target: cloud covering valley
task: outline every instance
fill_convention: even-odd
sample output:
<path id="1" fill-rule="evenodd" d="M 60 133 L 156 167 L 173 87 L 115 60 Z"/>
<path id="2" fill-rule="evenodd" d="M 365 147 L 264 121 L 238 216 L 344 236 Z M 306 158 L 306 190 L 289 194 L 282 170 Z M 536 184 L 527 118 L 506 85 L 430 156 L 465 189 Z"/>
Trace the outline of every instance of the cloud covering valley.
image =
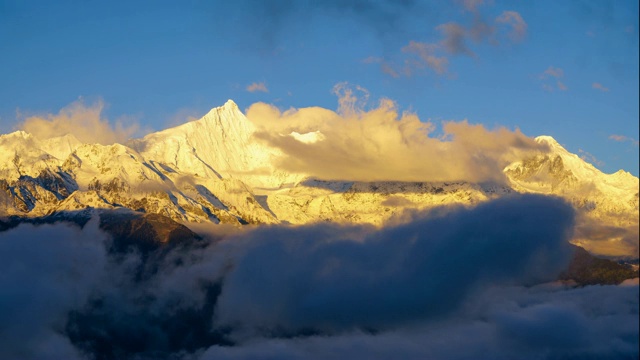
<path id="1" fill-rule="evenodd" d="M 473 208 L 447 207 L 414 214 L 410 222 L 384 228 L 322 224 L 298 227 L 270 226 L 234 231 L 200 230 L 205 239 L 195 245 L 164 245 L 165 250 L 153 256 L 143 256 L 134 243 L 128 251 L 113 253 L 110 237 L 98 229 L 97 219 L 88 222 L 81 231 L 76 225 L 21 225 L 0 236 L 0 290 L 4 304 L 0 315 L 2 332 L 21 337 L 21 342 L 3 337 L 2 356 L 29 359 L 53 358 L 50 354 L 64 354 L 69 358 L 177 358 L 181 359 L 246 358 L 322 358 L 348 355 L 371 358 L 464 358 L 478 353 L 490 358 L 532 358 L 560 356 L 637 355 L 638 285 L 575 288 L 550 284 L 567 265 L 572 252 L 568 244 L 574 225 L 574 210 L 561 199 L 532 195 L 518 195 L 484 203 Z"/>

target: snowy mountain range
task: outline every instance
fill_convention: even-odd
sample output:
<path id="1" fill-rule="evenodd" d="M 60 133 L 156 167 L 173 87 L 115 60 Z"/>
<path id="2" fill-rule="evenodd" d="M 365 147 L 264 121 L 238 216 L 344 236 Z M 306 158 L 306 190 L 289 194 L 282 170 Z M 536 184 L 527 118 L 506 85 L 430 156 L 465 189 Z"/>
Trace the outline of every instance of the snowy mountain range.
<path id="1" fill-rule="evenodd" d="M 421 210 L 449 204 L 471 205 L 515 192 L 548 194 L 563 197 L 574 205 L 578 213 L 578 226 L 574 242 L 595 253 L 616 256 L 638 256 L 638 178 L 622 170 L 606 175 L 576 155 L 569 152 L 550 136 L 539 136 L 535 141 L 549 145 L 550 151 L 545 154 L 532 154 L 504 168 L 508 183 L 428 182 L 369 182 L 325 181 L 281 170 L 274 165 L 280 151 L 254 139 L 256 128 L 230 99 L 224 106 L 215 108 L 200 119 L 120 144 L 104 145 L 83 143 L 70 134 L 48 139 L 39 139 L 28 133 L 20 131 L 0 136 L 0 216 L 39 217 L 87 208 L 112 209 L 122 207 L 145 213 L 163 215 L 180 222 L 244 224 L 304 224 L 323 221 L 380 225 L 388 221 L 400 221 L 407 210 Z M 301 142 L 314 141 L 313 133 L 305 134 L 291 133 L 292 137 Z"/>

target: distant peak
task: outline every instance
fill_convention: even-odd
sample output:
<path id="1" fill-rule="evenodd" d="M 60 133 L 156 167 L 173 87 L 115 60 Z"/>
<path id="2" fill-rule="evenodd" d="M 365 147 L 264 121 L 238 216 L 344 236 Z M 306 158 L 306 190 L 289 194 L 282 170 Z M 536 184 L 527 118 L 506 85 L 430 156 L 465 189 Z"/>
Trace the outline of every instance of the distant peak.
<path id="1" fill-rule="evenodd" d="M 546 135 L 542 135 L 535 138 L 536 142 L 541 143 L 543 142 L 552 145 L 561 145 L 551 136 Z"/>
<path id="2" fill-rule="evenodd" d="M 222 106 L 216 107 L 213 110 L 220 112 L 230 112 L 234 113 L 236 112 L 240 112 L 240 110 L 238 106 L 233 100 L 229 99 Z"/>
<path id="3" fill-rule="evenodd" d="M 638 179 L 632 174 L 622 169 L 621 169 L 616 172 L 612 174 L 614 176 L 618 178 L 627 179 Z"/>
<path id="4" fill-rule="evenodd" d="M 230 99 L 228 99 L 223 106 L 223 107 L 230 108 L 238 108 L 237 104 L 232 100 Z"/>
<path id="5" fill-rule="evenodd" d="M 32 137 L 32 135 L 22 130 L 19 130 L 14 132 L 6 134 L 0 134 L 3 138 L 12 139 L 17 138 L 28 139 Z"/>
<path id="6" fill-rule="evenodd" d="M 210 110 L 208 114 L 205 115 L 205 117 L 215 114 L 228 113 L 236 113 L 241 112 L 238 106 L 233 100 L 229 99 L 221 106 L 215 107 Z"/>
<path id="7" fill-rule="evenodd" d="M 546 135 L 542 135 L 535 138 L 535 140 L 537 143 L 546 145 L 552 150 L 555 152 L 567 152 L 567 150 L 557 141 L 551 136 Z"/>

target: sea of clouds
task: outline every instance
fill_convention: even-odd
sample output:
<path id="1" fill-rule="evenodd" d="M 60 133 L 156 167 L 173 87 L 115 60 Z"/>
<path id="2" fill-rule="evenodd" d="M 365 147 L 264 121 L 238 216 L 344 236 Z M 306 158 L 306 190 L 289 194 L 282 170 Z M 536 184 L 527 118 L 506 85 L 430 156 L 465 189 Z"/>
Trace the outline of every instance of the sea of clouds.
<path id="1" fill-rule="evenodd" d="M 99 219 L 92 219 L 83 227 L 64 223 L 37 226 L 25 223 L 0 235 L 0 358 L 45 359 L 173 358 L 178 359 L 295 359 L 359 358 L 376 359 L 417 358 L 443 359 L 638 358 L 638 280 L 615 286 L 573 287 L 553 281 L 570 260 L 571 250 L 568 242 L 574 227 L 574 210 L 560 199 L 531 195 L 517 195 L 481 204 L 473 208 L 449 207 L 413 214 L 408 222 L 382 228 L 320 224 L 296 227 L 267 226 L 235 231 L 220 227 L 198 228 L 204 239 L 196 245 L 176 245 L 156 258 L 140 252 L 114 253 L 109 250 L 110 236 L 99 229 Z"/>

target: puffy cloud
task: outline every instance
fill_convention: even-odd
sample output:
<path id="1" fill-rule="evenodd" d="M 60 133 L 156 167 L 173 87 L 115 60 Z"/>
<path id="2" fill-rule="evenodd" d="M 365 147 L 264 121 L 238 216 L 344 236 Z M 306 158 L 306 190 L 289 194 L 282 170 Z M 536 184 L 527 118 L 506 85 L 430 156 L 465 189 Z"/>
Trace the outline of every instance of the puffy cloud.
<path id="1" fill-rule="evenodd" d="M 269 92 L 264 82 L 257 83 L 255 82 L 246 87 L 246 90 L 249 92 L 263 92 L 267 93 Z"/>
<path id="2" fill-rule="evenodd" d="M 40 140 L 72 134 L 80 141 L 86 143 L 97 143 L 105 145 L 116 143 L 123 143 L 139 130 L 139 126 L 135 122 L 128 120 L 129 124 L 126 124 L 122 121 L 116 122 L 115 126 L 111 125 L 108 120 L 104 119 L 101 114 L 104 107 L 103 102 L 99 101 L 91 105 L 86 105 L 80 100 L 65 107 L 56 115 L 50 114 L 39 116 L 31 116 L 26 118 L 22 123 L 18 125 L 18 128 L 34 135 Z"/>
<path id="3" fill-rule="evenodd" d="M 611 90 L 600 83 L 596 82 L 595 81 L 592 85 L 592 88 L 598 90 L 605 92 L 609 92 Z"/>
<path id="4" fill-rule="evenodd" d="M 258 128 L 256 137 L 281 150 L 283 154 L 277 161 L 277 166 L 288 171 L 307 174 L 318 178 L 334 180 L 380 181 L 504 181 L 503 167 L 526 152 L 535 151 L 545 151 L 544 147 L 517 130 L 511 131 L 504 128 L 489 130 L 480 125 L 472 125 L 465 121 L 444 123 L 443 128 L 446 138 L 431 137 L 435 125 L 422 121 L 415 114 L 407 113 L 399 114 L 393 102 L 387 99 L 382 99 L 377 107 L 365 112 L 363 100 L 369 95 L 362 88 L 356 89 L 365 95 L 357 97 L 356 92 L 343 84 L 339 84 L 336 89 L 340 97 L 338 112 L 316 107 L 289 110 L 282 112 L 275 107 L 264 103 L 253 104 L 247 111 L 247 116 Z M 301 134 L 320 132 L 322 141 L 302 142 L 289 135 L 294 132 Z"/>
<path id="5" fill-rule="evenodd" d="M 571 252 L 568 242 L 573 228 L 573 210 L 569 205 L 558 199 L 535 196 L 513 196 L 479 205 L 472 209 L 459 208 L 443 209 L 429 213 L 417 213 L 411 222 L 375 231 L 368 228 L 340 227 L 329 225 L 319 225 L 300 228 L 276 228 L 262 229 L 228 241 L 242 248 L 225 280 L 217 306 L 217 321 L 238 329 L 294 334 L 306 330 L 334 333 L 356 328 L 381 330 L 421 320 L 434 320 L 455 310 L 468 294 L 479 286 L 503 283 L 533 284 L 554 279 L 568 264 Z"/>

